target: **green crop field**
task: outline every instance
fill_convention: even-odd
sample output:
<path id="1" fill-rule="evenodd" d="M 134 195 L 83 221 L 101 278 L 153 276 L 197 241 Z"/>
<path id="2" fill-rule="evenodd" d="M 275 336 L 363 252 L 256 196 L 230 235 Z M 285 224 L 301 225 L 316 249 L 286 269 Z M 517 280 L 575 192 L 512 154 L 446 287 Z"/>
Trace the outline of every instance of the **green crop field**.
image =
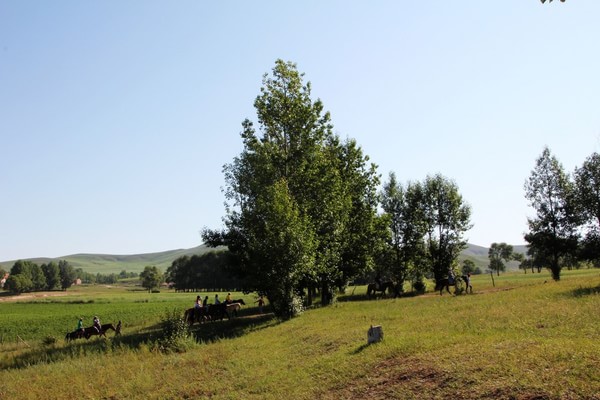
<path id="1" fill-rule="evenodd" d="M 166 352 L 154 345 L 160 332 L 161 315 L 170 310 L 191 307 L 196 294 L 165 291 L 151 294 L 122 287 L 96 287 L 78 288 L 67 296 L 23 299 L 17 302 L 0 298 L 0 399 L 204 399 L 340 399 L 359 398 L 382 399 L 600 399 L 600 270 L 565 271 L 561 282 L 553 282 L 547 273 L 533 274 L 512 273 L 494 277 L 495 287 L 488 274 L 473 278 L 474 295 L 442 296 L 429 292 L 420 296 L 367 300 L 364 287 L 351 288 L 331 307 L 315 308 L 290 321 L 278 321 L 267 314 L 259 316 L 254 305 L 248 303 L 240 318 L 192 326 L 193 338 L 183 352 Z M 66 331 L 74 328 L 77 316 L 83 315 L 89 322 L 95 313 L 105 322 L 124 321 L 123 337 L 95 338 L 66 343 L 62 339 Z M 376 344 L 366 345 L 366 330 L 373 324 L 383 326 L 385 340 Z M 249 295 L 244 298 L 251 303 L 256 297 Z"/>

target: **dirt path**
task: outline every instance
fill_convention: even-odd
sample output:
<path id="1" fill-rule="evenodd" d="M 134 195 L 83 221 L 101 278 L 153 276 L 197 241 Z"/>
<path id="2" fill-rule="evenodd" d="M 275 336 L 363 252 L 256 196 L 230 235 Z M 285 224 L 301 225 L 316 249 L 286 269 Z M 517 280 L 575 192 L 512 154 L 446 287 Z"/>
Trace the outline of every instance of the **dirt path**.
<path id="1" fill-rule="evenodd" d="M 67 292 L 60 292 L 52 291 L 50 292 L 39 292 L 22 294 L 18 295 L 6 296 L 0 296 L 0 302 L 13 302 L 17 301 L 26 300 L 41 299 L 49 297 L 60 297 L 69 295 Z"/>

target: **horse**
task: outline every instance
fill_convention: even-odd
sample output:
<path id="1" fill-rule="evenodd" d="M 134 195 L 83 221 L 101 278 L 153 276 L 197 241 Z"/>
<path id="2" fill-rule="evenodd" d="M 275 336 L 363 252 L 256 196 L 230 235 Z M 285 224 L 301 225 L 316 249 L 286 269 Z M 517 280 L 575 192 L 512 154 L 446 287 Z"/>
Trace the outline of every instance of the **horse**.
<path id="1" fill-rule="evenodd" d="M 226 311 L 228 315 L 232 315 L 229 313 L 233 313 L 233 314 L 236 318 L 238 314 L 238 312 L 241 308 L 241 304 L 240 303 L 236 301 L 237 302 L 228 303 L 226 306 Z"/>
<path id="2" fill-rule="evenodd" d="M 368 284 L 367 289 L 367 296 L 371 297 L 377 293 L 375 292 L 381 292 L 384 296 L 387 290 L 389 294 L 393 293 L 394 289 L 394 284 L 391 280 L 386 282 L 382 282 L 378 288 L 376 283 L 372 283 Z"/>
<path id="3" fill-rule="evenodd" d="M 230 319 L 230 315 L 227 311 L 227 303 L 221 303 L 217 304 L 213 304 L 208 306 L 207 314 L 213 322 L 217 319 L 223 320 L 223 319 L 226 315 L 228 319 Z"/>
<path id="4" fill-rule="evenodd" d="M 106 324 L 102 324 L 101 327 L 100 331 L 99 331 L 93 326 L 85 328 L 84 333 L 85 338 L 88 339 L 92 336 L 99 335 L 97 336 L 102 336 L 106 337 L 106 331 L 111 330 L 115 331 L 115 336 L 120 334 L 121 326 L 121 321 L 119 321 L 119 323 L 116 328 L 110 323 Z"/>
<path id="5" fill-rule="evenodd" d="M 184 319 L 190 326 L 197 322 L 201 323 L 209 318 L 208 314 L 207 307 L 195 308 L 197 307 L 193 307 L 188 309 L 184 313 Z"/>
<path id="6" fill-rule="evenodd" d="M 71 332 L 67 332 L 65 339 L 66 341 L 70 341 L 82 338 L 84 337 L 84 330 L 79 329 Z"/>
<path id="7" fill-rule="evenodd" d="M 456 287 L 455 294 L 457 294 L 456 292 L 460 290 L 458 286 L 457 288 L 457 282 L 459 287 L 463 285 L 457 281 L 461 280 L 468 284 L 469 280 L 468 281 L 468 277 L 463 275 L 454 279 L 455 280 L 451 283 L 450 283 L 448 278 L 444 278 L 439 280 L 440 281 L 436 281 L 436 285 L 434 290 L 437 291 L 439 290 L 441 296 L 443 292 L 444 287 L 450 295 L 451 294 L 452 294 L 449 289 L 450 286 L 454 286 Z M 470 285 L 469 284 L 471 291 L 472 294 L 472 286 Z M 469 289 L 468 287 L 467 290 Z"/>
<path id="8" fill-rule="evenodd" d="M 242 305 L 246 305 L 246 304 L 243 299 L 238 299 L 236 300 L 232 300 L 230 304 L 233 303 L 240 303 Z"/>

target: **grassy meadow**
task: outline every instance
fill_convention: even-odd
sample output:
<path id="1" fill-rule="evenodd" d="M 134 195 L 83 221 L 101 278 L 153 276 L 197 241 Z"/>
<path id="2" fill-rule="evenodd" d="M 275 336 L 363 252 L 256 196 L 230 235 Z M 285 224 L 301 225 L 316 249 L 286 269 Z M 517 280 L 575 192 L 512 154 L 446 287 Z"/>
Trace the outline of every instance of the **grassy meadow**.
<path id="1" fill-rule="evenodd" d="M 281 323 L 269 314 L 259 315 L 252 295 L 243 296 L 248 303 L 240 317 L 225 321 L 192 326 L 193 335 L 185 352 L 163 352 L 154 345 L 160 333 L 159 324 L 165 312 L 191 307 L 196 294 L 165 291 L 153 294 L 121 287 L 84 287 L 69 291 L 67 296 L 24 298 L 15 302 L 0 298 L 0 399 L 241 399 L 344 399 L 348 398 L 397 399 L 600 399 L 600 270 L 565 271 L 561 282 L 553 282 L 546 271 L 541 274 L 510 273 L 495 277 L 495 288 L 489 275 L 474 276 L 474 295 L 440 296 L 430 291 L 420 296 L 367 300 L 364 287 L 350 287 L 334 306 L 308 310 L 298 318 Z M 123 337 L 103 339 L 95 338 L 67 343 L 62 340 L 66 331 L 74 329 L 77 316 L 83 315 L 88 323 L 96 313 L 105 322 L 123 321 Z M 384 340 L 378 344 L 366 345 L 366 332 L 371 324 L 383 326 Z"/>

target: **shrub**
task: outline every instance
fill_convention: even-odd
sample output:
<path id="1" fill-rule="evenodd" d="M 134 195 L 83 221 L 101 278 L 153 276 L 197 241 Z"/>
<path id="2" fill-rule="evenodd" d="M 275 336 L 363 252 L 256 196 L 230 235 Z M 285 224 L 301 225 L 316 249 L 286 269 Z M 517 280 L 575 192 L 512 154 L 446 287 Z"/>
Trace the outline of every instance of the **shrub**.
<path id="1" fill-rule="evenodd" d="M 161 337 L 158 341 L 158 350 L 165 352 L 184 352 L 194 345 L 193 339 L 191 337 L 189 328 L 179 310 L 166 311 L 161 320 L 162 333 Z"/>
<path id="2" fill-rule="evenodd" d="M 47 336 L 43 338 L 42 343 L 43 345 L 47 346 L 51 346 L 55 344 L 56 344 L 57 340 L 56 337 L 52 336 Z"/>

